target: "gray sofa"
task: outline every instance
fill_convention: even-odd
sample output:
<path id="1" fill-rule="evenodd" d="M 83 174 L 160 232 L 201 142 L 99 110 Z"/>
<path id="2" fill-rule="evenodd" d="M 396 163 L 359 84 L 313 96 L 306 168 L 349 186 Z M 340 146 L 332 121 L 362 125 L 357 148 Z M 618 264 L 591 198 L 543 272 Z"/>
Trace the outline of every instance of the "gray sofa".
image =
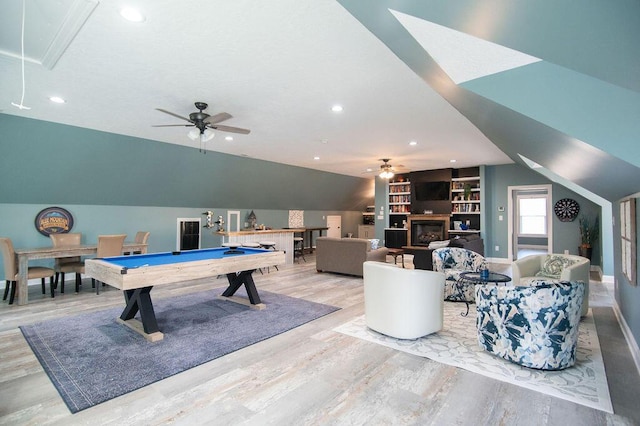
<path id="1" fill-rule="evenodd" d="M 359 276 L 363 276 L 363 262 L 370 261 L 386 262 L 386 257 L 389 250 L 385 247 L 379 248 L 375 250 L 371 250 L 371 243 L 368 239 L 350 238 L 317 237 L 316 242 L 316 268 L 318 272 L 332 272 Z"/>

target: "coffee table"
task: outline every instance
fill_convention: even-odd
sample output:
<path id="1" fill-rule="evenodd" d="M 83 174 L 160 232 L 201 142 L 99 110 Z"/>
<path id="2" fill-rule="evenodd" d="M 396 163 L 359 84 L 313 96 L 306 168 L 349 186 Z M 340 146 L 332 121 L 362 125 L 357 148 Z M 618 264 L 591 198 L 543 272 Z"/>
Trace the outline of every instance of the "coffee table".
<path id="1" fill-rule="evenodd" d="M 404 250 L 399 248 L 388 248 L 388 254 L 394 257 L 394 264 L 397 264 L 397 256 L 401 256 L 402 263 L 402 267 L 405 268 L 404 259 Z"/>
<path id="2" fill-rule="evenodd" d="M 500 273 L 488 271 L 488 273 L 484 274 L 481 272 L 469 272 L 461 272 L 458 279 L 458 284 L 463 285 L 475 285 L 491 283 L 506 283 L 511 281 L 511 277 Z M 465 302 L 466 306 L 466 312 L 461 316 L 467 316 L 469 311 L 469 305 L 470 301 L 466 300 L 459 300 Z"/>

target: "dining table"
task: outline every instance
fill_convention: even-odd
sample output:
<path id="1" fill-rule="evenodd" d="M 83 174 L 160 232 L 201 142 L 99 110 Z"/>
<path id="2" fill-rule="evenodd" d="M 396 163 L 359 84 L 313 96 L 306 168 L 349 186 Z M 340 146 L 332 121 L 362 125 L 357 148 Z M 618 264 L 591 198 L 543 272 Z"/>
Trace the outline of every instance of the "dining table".
<path id="1" fill-rule="evenodd" d="M 97 244 L 81 244 L 83 245 L 65 246 L 52 247 L 54 246 L 33 248 L 15 249 L 15 253 L 18 261 L 18 276 L 17 285 L 18 305 L 26 305 L 28 302 L 28 264 L 30 260 L 39 259 L 50 259 L 81 256 L 92 256 L 97 254 Z M 124 242 L 122 253 L 139 251 L 141 253 L 147 253 L 148 243 Z"/>

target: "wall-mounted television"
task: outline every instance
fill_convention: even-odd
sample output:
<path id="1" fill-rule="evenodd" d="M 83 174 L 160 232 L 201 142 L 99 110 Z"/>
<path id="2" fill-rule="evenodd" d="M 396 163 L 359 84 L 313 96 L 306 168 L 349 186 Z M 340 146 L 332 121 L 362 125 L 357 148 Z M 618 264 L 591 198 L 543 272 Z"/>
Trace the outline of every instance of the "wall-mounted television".
<path id="1" fill-rule="evenodd" d="M 431 182 L 415 182 L 414 184 L 415 200 L 420 201 L 450 200 L 450 182 L 446 181 L 435 181 Z"/>

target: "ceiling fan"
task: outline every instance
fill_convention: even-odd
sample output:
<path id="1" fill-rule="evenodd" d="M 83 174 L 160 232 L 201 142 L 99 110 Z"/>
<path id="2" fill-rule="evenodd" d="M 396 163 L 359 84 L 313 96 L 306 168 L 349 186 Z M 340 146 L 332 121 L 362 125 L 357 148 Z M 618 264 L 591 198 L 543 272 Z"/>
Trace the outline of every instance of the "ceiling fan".
<path id="1" fill-rule="evenodd" d="M 380 166 L 379 174 L 378 174 L 381 178 L 385 179 L 389 179 L 393 177 L 398 170 L 405 167 L 401 165 L 397 166 L 393 166 L 389 163 L 390 159 L 383 158 L 383 159 L 378 160 L 384 162 Z M 373 170 L 369 168 L 368 172 L 372 172 Z"/>
<path id="2" fill-rule="evenodd" d="M 164 109 L 156 108 L 159 111 L 181 119 L 191 124 L 179 124 L 155 125 L 152 127 L 173 127 L 175 126 L 196 127 L 187 134 L 191 139 L 195 140 L 199 138 L 202 144 L 206 141 L 211 139 L 215 134 L 208 129 L 220 130 L 221 131 L 242 134 L 249 134 L 251 130 L 242 128 L 219 124 L 217 124 L 233 117 L 229 113 L 223 112 L 214 115 L 210 115 L 203 111 L 208 108 L 208 104 L 203 102 L 195 102 L 195 107 L 200 111 L 191 113 L 188 118 Z"/>

